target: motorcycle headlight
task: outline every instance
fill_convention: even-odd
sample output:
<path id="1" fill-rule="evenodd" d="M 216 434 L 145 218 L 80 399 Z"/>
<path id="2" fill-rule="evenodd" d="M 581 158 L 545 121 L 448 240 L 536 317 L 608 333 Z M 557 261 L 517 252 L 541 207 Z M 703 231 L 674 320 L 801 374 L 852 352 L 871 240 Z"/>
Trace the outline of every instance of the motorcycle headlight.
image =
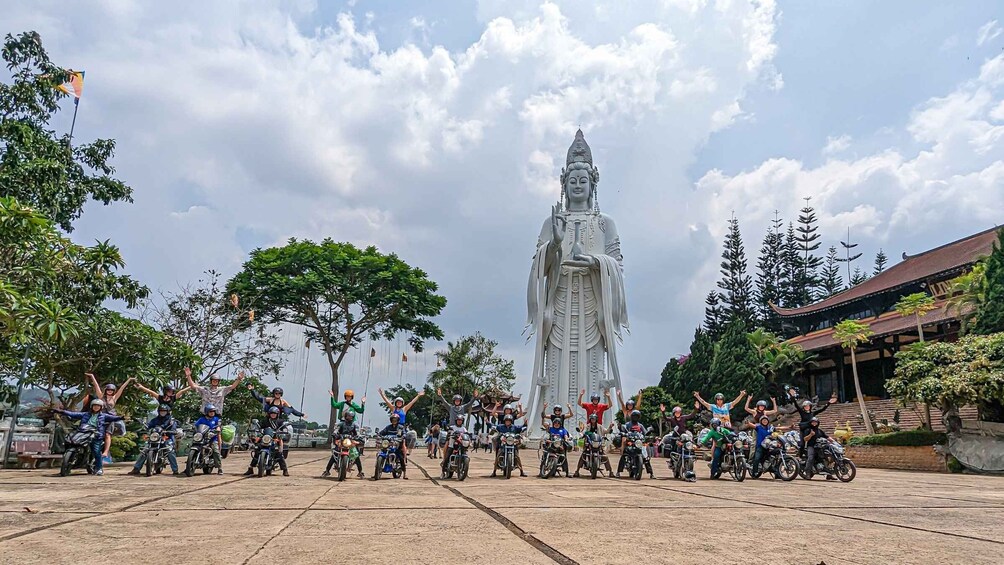
<path id="1" fill-rule="evenodd" d="M 505 438 L 505 443 L 508 445 L 514 445 L 515 443 L 515 438 L 511 436 Z"/>
<path id="2" fill-rule="evenodd" d="M 471 443 L 469 438 L 465 437 L 461 439 L 461 445 L 466 448 L 469 447 L 470 443 Z"/>
<path id="3" fill-rule="evenodd" d="M 342 446 L 349 448 L 351 447 L 353 443 L 351 439 L 347 438 L 346 438 L 342 440 Z"/>
<path id="4" fill-rule="evenodd" d="M 594 440 L 591 442 L 591 446 L 596 449 L 599 449 L 602 444 L 602 440 Z"/>
<path id="5" fill-rule="evenodd" d="M 196 432 L 193 437 L 193 441 L 196 442 L 200 442 L 203 440 L 204 434 L 200 432 Z"/>
<path id="6" fill-rule="evenodd" d="M 385 439 L 381 442 L 381 446 L 384 448 L 388 448 L 390 444 L 389 440 Z"/>
<path id="7" fill-rule="evenodd" d="M 264 435 L 261 439 L 261 443 L 264 445 L 268 445 L 270 444 L 272 440 L 272 436 L 268 435 Z"/>

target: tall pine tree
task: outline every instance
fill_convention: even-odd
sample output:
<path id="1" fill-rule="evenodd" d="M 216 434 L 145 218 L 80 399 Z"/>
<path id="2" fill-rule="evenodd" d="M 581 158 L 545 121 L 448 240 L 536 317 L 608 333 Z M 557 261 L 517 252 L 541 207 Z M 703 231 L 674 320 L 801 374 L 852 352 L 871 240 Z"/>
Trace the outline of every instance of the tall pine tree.
<path id="1" fill-rule="evenodd" d="M 780 291 L 783 306 L 787 308 L 793 308 L 805 305 L 801 300 L 800 282 L 802 278 L 802 262 L 793 224 L 789 223 L 784 239 L 781 257 L 781 271 Z"/>
<path id="2" fill-rule="evenodd" d="M 978 307 L 975 321 L 970 329 L 970 333 L 983 335 L 1000 332 L 1004 332 L 1004 228 L 998 231 L 998 240 L 994 245 L 991 253 L 985 260 L 985 292 L 984 297 Z"/>
<path id="3" fill-rule="evenodd" d="M 798 218 L 798 223 L 796 239 L 802 262 L 802 272 L 797 289 L 800 305 L 804 305 L 813 302 L 819 282 L 818 272 L 823 260 L 814 252 L 821 246 L 817 240 L 821 237 L 817 232 L 817 218 L 814 210 L 809 203 L 812 197 L 805 197 L 806 204 L 800 211 Z"/>
<path id="4" fill-rule="evenodd" d="M 757 264 L 757 270 L 758 274 L 755 293 L 760 320 L 764 327 L 775 333 L 780 332 L 780 320 L 770 305 L 783 305 L 783 274 L 782 270 L 784 246 L 784 237 L 781 232 L 782 222 L 775 211 L 775 217 L 763 240 Z"/>
<path id="5" fill-rule="evenodd" d="M 884 252 L 881 248 L 876 255 L 875 260 L 873 272 L 873 276 L 878 274 L 884 271 L 887 263 L 888 259 Z"/>
<path id="6" fill-rule="evenodd" d="M 705 331 L 710 335 L 713 340 L 717 340 L 723 330 L 726 318 L 721 302 L 721 294 L 716 291 L 710 291 L 706 298 L 705 318 L 703 326 Z"/>
<path id="7" fill-rule="evenodd" d="M 830 246 L 821 272 L 820 281 L 820 298 L 825 298 L 843 290 L 843 280 L 840 274 L 839 258 L 837 256 L 837 250 L 835 246 Z"/>
<path id="8" fill-rule="evenodd" d="M 752 277 L 747 274 L 747 260 L 739 228 L 738 219 L 733 215 L 729 223 L 729 230 L 725 240 L 720 267 L 722 278 L 717 284 L 721 291 L 721 300 L 727 321 L 739 320 L 748 326 L 753 326 L 756 322 L 751 300 L 753 292 Z"/>
<path id="9" fill-rule="evenodd" d="M 867 274 L 861 271 L 860 267 L 855 267 L 850 282 L 849 287 L 857 286 L 869 278 Z"/>

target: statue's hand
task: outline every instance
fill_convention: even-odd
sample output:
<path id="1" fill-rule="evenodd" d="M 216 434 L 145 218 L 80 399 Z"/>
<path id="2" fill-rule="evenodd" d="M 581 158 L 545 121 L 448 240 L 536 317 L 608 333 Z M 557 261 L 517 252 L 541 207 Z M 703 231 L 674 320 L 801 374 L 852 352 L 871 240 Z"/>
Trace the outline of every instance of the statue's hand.
<path id="1" fill-rule="evenodd" d="M 592 268 L 597 267 L 599 263 L 597 258 L 591 255 L 580 254 L 568 259 L 561 261 L 563 265 L 575 267 Z"/>
<path id="2" fill-rule="evenodd" d="M 552 206 L 551 222 L 552 234 L 552 243 L 559 246 L 563 240 L 565 228 L 565 219 L 559 215 L 557 205 Z"/>

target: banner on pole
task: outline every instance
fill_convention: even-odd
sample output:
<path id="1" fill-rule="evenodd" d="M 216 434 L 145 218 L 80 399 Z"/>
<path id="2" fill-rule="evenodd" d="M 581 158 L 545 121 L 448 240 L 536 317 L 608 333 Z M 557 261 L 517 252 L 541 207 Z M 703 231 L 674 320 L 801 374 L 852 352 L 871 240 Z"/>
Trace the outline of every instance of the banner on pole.
<path id="1" fill-rule="evenodd" d="M 69 81 L 56 87 L 57 90 L 74 97 L 74 103 L 79 105 L 79 100 L 82 95 L 84 79 L 84 71 L 75 71 L 69 70 L 70 76 Z"/>

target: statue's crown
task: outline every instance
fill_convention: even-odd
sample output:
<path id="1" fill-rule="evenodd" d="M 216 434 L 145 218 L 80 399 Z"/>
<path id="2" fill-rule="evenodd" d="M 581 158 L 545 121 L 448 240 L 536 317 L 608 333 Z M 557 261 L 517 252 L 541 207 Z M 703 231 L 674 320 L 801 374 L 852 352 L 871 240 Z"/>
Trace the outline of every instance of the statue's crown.
<path id="1" fill-rule="evenodd" d="M 590 146 L 586 143 L 582 130 L 578 129 L 575 135 L 575 138 L 568 150 L 566 160 L 566 167 L 575 162 L 583 162 L 593 166 L 593 164 Z"/>

